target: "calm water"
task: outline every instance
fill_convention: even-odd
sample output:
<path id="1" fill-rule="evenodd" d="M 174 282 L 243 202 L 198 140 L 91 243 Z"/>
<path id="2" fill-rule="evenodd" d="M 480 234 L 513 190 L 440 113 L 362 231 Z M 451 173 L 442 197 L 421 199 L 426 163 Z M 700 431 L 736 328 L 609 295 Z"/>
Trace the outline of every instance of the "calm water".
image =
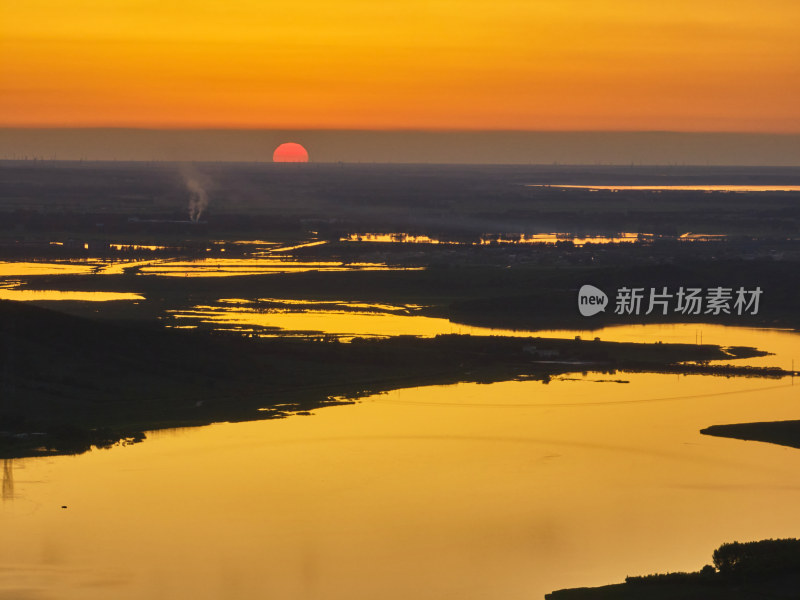
<path id="1" fill-rule="evenodd" d="M 387 270 L 398 270 L 381 263 L 345 263 L 334 261 L 310 261 L 294 260 L 275 254 L 274 257 L 231 259 L 207 259 L 187 261 L 152 261 L 148 264 L 140 267 L 139 271 L 144 274 L 179 277 L 201 277 L 224 276 L 253 275 L 273 273 L 293 273 L 313 271 Z"/>
<path id="2" fill-rule="evenodd" d="M 48 290 L 9 289 L 0 287 L 0 299 L 4 300 L 25 301 L 87 301 L 92 302 L 105 301 L 128 300 L 133 301 L 144 300 L 143 296 L 133 293 L 101 292 L 68 291 Z"/>
<path id="3" fill-rule="evenodd" d="M 262 299 L 259 303 L 267 302 L 270 308 L 264 308 L 246 299 L 222 299 L 216 305 L 198 306 L 190 310 L 172 312 L 173 326 L 192 326 L 200 322 L 220 328 L 253 331 L 276 334 L 299 333 L 319 333 L 344 337 L 412 335 L 431 337 L 442 334 L 495 335 L 522 337 L 539 336 L 571 339 L 578 335 L 584 339 L 599 337 L 602 341 L 625 342 L 704 344 L 748 346 L 771 352 L 771 356 L 745 360 L 737 360 L 735 364 L 757 366 L 777 366 L 790 371 L 794 358 L 800 368 L 800 346 L 798 335 L 790 330 L 749 328 L 706 324 L 670 324 L 614 326 L 588 330 L 513 330 L 472 326 L 455 323 L 443 318 L 420 316 L 414 312 L 419 306 L 397 306 L 329 301 Z M 324 304 L 327 308 L 316 308 Z"/>
<path id="4" fill-rule="evenodd" d="M 0 282 L 13 282 L 12 278 L 34 275 L 91 274 L 119 275 L 126 272 L 175 277 L 212 277 L 304 272 L 309 271 L 380 270 L 404 270 L 381 263 L 365 263 L 295 259 L 291 254 L 294 250 L 326 244 L 326 241 L 312 240 L 290 245 L 260 240 L 218 240 L 205 250 L 225 253 L 225 248 L 216 247 L 223 244 L 244 245 L 251 247 L 247 257 L 206 257 L 187 260 L 173 258 L 133 259 L 121 258 L 114 259 L 92 258 L 43 261 L 0 261 Z M 117 243 L 112 243 L 107 246 L 113 250 L 166 250 L 166 246 Z M 19 293 L 14 299 L 21 300 L 35 299 Z M 47 300 L 58 300 L 55 295 Z M 63 245 L 62 241 L 50 244 Z"/>
<path id="5" fill-rule="evenodd" d="M 643 234 L 627 232 L 611 236 L 598 235 L 594 236 L 582 236 L 569 233 L 551 233 L 521 234 L 517 236 L 490 236 L 481 238 L 479 242 L 472 242 L 472 245 L 521 244 L 553 244 L 563 241 L 571 241 L 575 246 L 580 246 L 590 243 L 595 244 L 628 243 L 654 239 L 654 234 Z M 340 239 L 340 241 L 351 242 L 405 243 L 428 244 L 462 245 L 466 242 L 432 238 L 426 235 L 413 235 L 405 233 L 363 233 L 361 234 L 351 234 Z"/>
<path id="6" fill-rule="evenodd" d="M 78 456 L 7 461 L 0 514 L 6 543 L 0 548 L 0 597 L 48 599 L 164 598 L 437 599 L 531 600 L 559 587 L 611 583 L 631 574 L 700 568 L 720 542 L 800 535 L 800 451 L 772 445 L 701 436 L 697 430 L 715 423 L 797 418 L 800 389 L 789 380 L 726 379 L 705 376 L 615 375 L 629 383 L 611 383 L 608 376 L 590 373 L 542 383 L 528 381 L 415 388 L 366 398 L 357 404 L 317 410 L 313 416 L 149 434 L 146 443 Z M 740 344 L 737 332 L 766 346 L 775 332 L 728 330 L 729 344 Z"/>
<path id="7" fill-rule="evenodd" d="M 234 258 L 230 259 L 216 258 L 189 260 L 164 259 L 129 261 L 107 261 L 96 259 L 67 262 L 20 262 L 0 263 L 0 278 L 18 277 L 30 275 L 87 274 L 121 274 L 135 268 L 139 273 L 163 276 L 182 277 L 199 276 L 204 277 L 253 275 L 275 273 L 292 273 L 312 271 L 379 270 L 418 270 L 414 268 L 402 269 L 388 266 L 382 263 L 345 263 L 334 261 L 303 261 L 281 256 L 276 249 L 274 255 L 252 258 Z"/>
<path id="8" fill-rule="evenodd" d="M 579 189 L 615 191 L 634 190 L 657 191 L 692 191 L 715 192 L 744 193 L 763 192 L 795 192 L 800 191 L 800 186 L 794 185 L 672 185 L 558 185 L 549 185 L 533 184 L 528 187 L 548 187 L 564 189 Z"/>

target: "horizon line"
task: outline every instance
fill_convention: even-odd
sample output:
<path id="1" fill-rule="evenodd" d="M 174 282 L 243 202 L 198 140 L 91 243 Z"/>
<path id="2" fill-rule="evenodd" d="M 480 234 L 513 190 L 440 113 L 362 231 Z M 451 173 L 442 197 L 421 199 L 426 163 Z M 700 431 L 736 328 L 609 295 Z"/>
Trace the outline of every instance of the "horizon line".
<path id="1" fill-rule="evenodd" d="M 418 128 L 414 127 L 376 128 L 291 127 L 275 127 L 203 126 L 145 126 L 123 125 L 6 125 L 0 124 L 0 130 L 31 131 L 63 131 L 67 130 L 76 131 L 108 130 L 129 131 L 190 132 L 286 132 L 292 131 L 305 132 L 412 133 L 430 133 L 434 134 L 463 133 L 532 134 L 663 134 L 686 135 L 758 135 L 781 136 L 800 136 L 800 129 L 796 131 L 723 130 L 641 129 L 544 129 L 468 128 Z"/>
<path id="2" fill-rule="evenodd" d="M 800 165 L 743 163 L 739 164 L 677 162 L 653 163 L 608 162 L 538 162 L 524 163 L 520 162 L 498 163 L 437 162 L 431 161 L 419 162 L 397 161 L 322 161 L 292 162 L 276 162 L 272 160 L 227 160 L 223 159 L 209 160 L 175 159 L 130 159 L 48 158 L 37 156 L 21 158 L 0 157 L 0 163 L 68 163 L 155 164 L 231 164 L 254 165 L 280 165 L 279 168 L 300 169 L 312 166 L 416 166 L 439 167 L 463 167 L 467 168 L 482 167 L 499 168 L 503 167 L 526 168 L 536 167 L 559 168 L 586 168 L 623 167 L 631 169 L 664 168 L 684 168 L 733 169 L 775 169 L 796 170 L 800 169 Z"/>

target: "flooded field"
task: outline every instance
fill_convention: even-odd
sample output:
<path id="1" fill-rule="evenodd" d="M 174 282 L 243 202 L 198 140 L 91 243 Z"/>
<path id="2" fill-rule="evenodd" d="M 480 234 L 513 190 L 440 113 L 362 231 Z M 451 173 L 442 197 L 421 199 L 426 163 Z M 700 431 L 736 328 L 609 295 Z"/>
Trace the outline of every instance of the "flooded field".
<path id="1" fill-rule="evenodd" d="M 459 333 L 479 335 L 522 335 L 518 332 L 496 330 L 455 324 L 445 319 L 428 317 L 418 314 L 419 305 L 405 305 L 367 304 L 361 302 L 266 299 L 254 301 L 231 299 L 223 299 L 214 305 L 198 306 L 188 310 L 172 311 L 168 325 L 190 326 L 209 325 L 215 328 L 268 335 L 317 334 L 348 338 L 359 336 L 371 336 L 418 335 L 429 337 L 444 333 Z"/>
<path id="2" fill-rule="evenodd" d="M 588 373 L 553 379 L 548 385 L 531 381 L 412 388 L 364 398 L 356 404 L 316 410 L 312 416 L 152 433 L 144 443 L 76 456 L 5 461 L 1 512 L 5 536 L 15 541 L 0 548 L 0 596 L 72 600 L 194 597 L 200 599 L 270 597 L 340 600 L 362 598 L 438 600 L 442 598 L 532 600 L 556 588 L 612 583 L 634 574 L 695 569 L 709 562 L 711 551 L 724 541 L 800 536 L 799 451 L 777 446 L 701 436 L 699 429 L 716 423 L 797 418 L 797 389 L 789 379 L 772 381 L 695 376 L 625 374 L 623 379 Z M 727 329 L 731 345 L 745 339 L 772 350 L 773 333 Z"/>
<path id="3" fill-rule="evenodd" d="M 642 234 L 630 232 L 607 236 L 603 235 L 585 236 L 563 233 L 546 233 L 511 235 L 495 235 L 481 237 L 477 242 L 469 242 L 441 239 L 424 235 L 414 235 L 406 233 L 375 233 L 351 234 L 340 239 L 345 242 L 433 244 L 456 245 L 462 244 L 479 245 L 506 244 L 553 244 L 560 242 L 568 241 L 577 246 L 588 244 L 630 243 L 639 241 L 652 240 L 655 236 L 651 234 Z"/>
<path id="4" fill-rule="evenodd" d="M 282 248 L 256 253 L 253 257 L 237 258 L 225 258 L 217 257 L 185 259 L 176 258 L 136 260 L 91 258 L 56 261 L 0 262 L 0 278 L 42 275 L 82 274 L 114 275 L 126 273 L 178 277 L 206 277 L 252 275 L 317 271 L 373 270 L 408 270 L 400 267 L 389 266 L 384 263 L 366 262 L 345 262 L 333 260 L 304 260 L 281 254 L 306 245 L 289 248 Z"/>
<path id="5" fill-rule="evenodd" d="M 786 329 L 755 328 L 693 323 L 687 324 L 656 324 L 617 326 L 606 327 L 594 330 L 540 330 L 535 333 L 542 337 L 570 338 L 578 335 L 585 339 L 593 339 L 597 337 L 604 341 L 618 342 L 691 344 L 695 343 L 719 345 L 723 347 L 738 346 L 754 347 L 769 352 L 768 356 L 736 360 L 733 364 L 760 367 L 777 367 L 793 371 L 795 366 L 800 366 L 800 333 Z"/>
<path id="6" fill-rule="evenodd" d="M 639 191 L 690 191 L 736 193 L 771 192 L 800 192 L 800 186 L 796 185 L 552 185 L 532 184 L 528 187 L 545 187 L 561 189 L 572 189 L 618 191 L 634 190 Z"/>
<path id="7" fill-rule="evenodd" d="M 17 262 L 0 262 L 0 277 L 18 277 L 32 275 L 86 274 L 92 273 L 95 268 L 96 264 L 87 262 L 67 261 L 52 262 L 42 261 L 30 262 L 21 261 Z"/>
<path id="8" fill-rule="evenodd" d="M 517 167 L 312 165 L 300 172 L 261 164 L 197 163 L 192 167 L 207 185 L 204 205 L 178 164 L 90 164 L 5 164 L 0 298 L 32 302 L 8 307 L 3 342 L 10 359 L 1 390 L 12 390 L 21 416 L 0 411 L 5 456 L 32 456 L 46 446 L 71 452 L 127 438 L 131 443 L 77 455 L 3 459 L 1 517 L 5 544 L 0 549 L 0 600 L 279 599 L 309 600 L 532 600 L 558 588 L 609 584 L 637 574 L 699 569 L 722 542 L 800 536 L 800 450 L 699 434 L 713 424 L 798 419 L 799 389 L 791 375 L 693 365 L 680 375 L 672 362 L 720 357 L 704 348 L 666 348 L 669 343 L 754 347 L 770 355 L 721 363 L 795 371 L 800 364 L 800 334 L 790 330 L 704 324 L 630 325 L 596 328 L 576 312 L 575 291 L 585 283 L 676 289 L 680 285 L 764 290 L 762 312 L 754 319 L 705 313 L 719 322 L 797 327 L 798 170 L 526 166 Z M 434 336 L 444 334 L 515 337 L 511 340 L 473 339 L 350 341 L 353 337 Z M 599 344 L 520 341 L 521 337 L 635 342 L 654 345 L 608 349 Z M 140 444 L 140 428 L 230 420 L 203 427 L 149 432 Z M 447 317 L 505 325 L 508 329 L 468 326 Z M 297 336 L 311 340 L 256 340 L 257 336 Z M 489 381 L 420 387 L 424 382 Z M 296 411 L 286 419 L 245 420 Z M 161 332 L 159 326 L 212 332 Z M 510 329 L 519 323 L 548 329 Z"/>
<path id="9" fill-rule="evenodd" d="M 191 261 L 175 261 L 150 263 L 139 268 L 140 273 L 153 275 L 179 277 L 197 277 L 222 276 L 253 275 L 275 273 L 286 273 L 316 271 L 373 270 L 387 270 L 391 267 L 377 263 L 346 263 L 331 261 L 306 261 L 275 258 L 252 258 L 250 259 L 210 259 Z"/>
<path id="10" fill-rule="evenodd" d="M 40 290 L 14 289 L 4 288 L 0 287 L 0 300 L 27 301 L 71 301 L 92 302 L 115 301 L 121 300 L 126 301 L 136 301 L 145 300 L 143 295 L 132 293 L 102 292 L 88 291 L 89 292 L 80 291 Z"/>
<path id="11" fill-rule="evenodd" d="M 640 242 L 652 242 L 656 240 L 676 240 L 684 242 L 702 242 L 727 240 L 728 236 L 724 234 L 713 234 L 686 232 L 676 235 L 657 235 L 650 233 L 623 232 L 609 235 L 584 235 L 562 232 L 552 232 L 550 233 L 489 235 L 481 237 L 476 241 L 472 241 L 441 239 L 424 235 L 414 235 L 406 233 L 396 233 L 380 234 L 376 233 L 354 234 L 340 238 L 341 242 L 368 243 L 417 244 L 468 246 L 486 246 L 509 245 L 513 246 L 552 245 L 561 242 L 569 242 L 576 247 L 601 244 L 628 244 Z"/>
<path id="12" fill-rule="evenodd" d="M 457 334 L 483 336 L 490 335 L 521 337 L 546 337 L 569 339 L 578 336 L 589 340 L 597 338 L 603 341 L 651 343 L 714 344 L 725 346 L 752 346 L 771 352 L 771 356 L 736 361 L 736 364 L 755 366 L 777 366 L 790 370 L 796 357 L 800 366 L 800 336 L 791 330 L 747 328 L 708 324 L 660 324 L 613 326 L 590 330 L 518 330 L 480 327 L 456 323 L 444 318 L 430 317 L 419 314 L 420 305 L 386 305 L 347 302 L 263 299 L 254 302 L 242 299 L 224 299 L 213 305 L 197 306 L 190 310 L 172 311 L 167 325 L 181 327 L 205 325 L 215 328 L 267 335 L 329 335 L 339 337 L 413 335 L 427 337 L 445 334 Z"/>

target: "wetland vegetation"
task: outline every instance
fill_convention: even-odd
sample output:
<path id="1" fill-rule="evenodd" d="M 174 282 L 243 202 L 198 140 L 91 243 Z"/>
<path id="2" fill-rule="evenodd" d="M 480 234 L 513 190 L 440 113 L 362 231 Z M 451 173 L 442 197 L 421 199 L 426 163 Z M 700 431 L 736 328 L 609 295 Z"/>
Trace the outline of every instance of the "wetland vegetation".
<path id="1" fill-rule="evenodd" d="M 300 410 L 330 402 L 328 398 L 427 382 L 504 379 L 526 374 L 542 378 L 579 368 L 782 377 L 785 371 L 704 364 L 710 360 L 737 355 L 707 346 L 609 344 L 604 342 L 439 336 L 433 339 L 391 338 L 339 343 L 336 335 L 304 330 L 298 339 L 263 339 L 266 329 L 255 326 L 227 334 L 211 320 L 176 321 L 175 314 L 232 299 L 264 311 L 264 298 L 301 303 L 294 310 L 310 310 L 328 302 L 345 311 L 351 302 L 372 305 L 371 311 L 446 319 L 455 324 L 521 330 L 600 327 L 630 322 L 630 316 L 608 310 L 587 320 L 575 310 L 576 289 L 590 281 L 611 290 L 628 284 L 647 288 L 688 286 L 763 289 L 764 299 L 757 314 L 641 314 L 636 322 L 709 322 L 797 327 L 796 293 L 800 286 L 800 205 L 795 192 L 758 189 L 759 185 L 795 186 L 800 180 L 797 169 L 558 167 L 507 167 L 307 165 L 303 166 L 204 164 L 197 179 L 210 200 L 197 220 L 188 219 L 187 206 L 195 206 L 180 167 L 166 163 L 62 163 L 7 161 L 0 163 L 0 236 L 7 298 L 23 298 L 38 291 L 41 304 L 76 317 L 3 302 L 4 400 L 0 441 L 11 452 L 30 452 L 40 440 L 73 437 L 103 444 L 153 428 L 281 415 L 275 404 Z M 635 185 L 755 185 L 749 194 L 718 191 L 637 189 Z M 198 331 L 162 331 L 163 326 L 185 326 Z M 536 353 L 558 360 L 536 360 Z"/>
<path id="2" fill-rule="evenodd" d="M 178 166 L 171 164 L 1 161 L 0 172 L 0 288 L 25 302 L 0 301 L 0 455 L 7 458 L 61 454 L 142 441 L 148 431 L 229 421 L 274 419 L 393 390 L 429 385 L 531 381 L 547 386 L 559 376 L 597 371 L 618 383 L 642 373 L 781 379 L 794 375 L 785 367 L 737 366 L 736 360 L 768 355 L 771 349 L 696 343 L 628 343 L 540 336 L 390 335 L 378 329 L 363 336 L 256 325 L 237 327 L 185 314 L 236 307 L 253 312 L 331 310 L 439 319 L 455 324 L 526 332 L 544 329 L 590 329 L 634 323 L 704 323 L 797 329 L 800 282 L 800 170 L 791 168 L 622 167 L 206 164 L 196 166 L 210 202 L 196 221 L 189 219 L 190 192 Z M 621 287 L 761 289 L 763 302 L 754 314 L 727 312 L 624 314 L 610 309 L 588 318 L 577 313 L 576 291 L 587 282 L 610 292 Z M 620 586 L 553 592 L 551 598 L 750 598 L 757 592 L 778 599 L 797 586 L 796 572 L 776 571 L 751 586 L 721 562 L 696 573 L 631 578 Z M 708 426 L 702 433 L 800 447 L 799 421 Z M 635 186 L 709 186 L 733 184 L 757 188 L 746 193 L 692 189 L 641 189 Z M 765 543 L 750 549 L 771 556 L 773 547 Z M 792 557 L 797 546 L 781 542 Z M 790 191 L 762 189 L 773 184 Z"/>
<path id="3" fill-rule="evenodd" d="M 466 324 L 517 329 L 599 326 L 631 322 L 628 316 L 607 311 L 587 321 L 573 310 L 575 290 L 586 282 L 613 289 L 623 285 L 763 288 L 761 310 L 754 315 L 656 313 L 638 318 L 644 322 L 691 320 L 745 325 L 799 327 L 795 290 L 800 289 L 800 202 L 793 191 L 732 192 L 559 189 L 556 184 L 595 185 L 684 184 L 796 185 L 800 180 L 798 169 L 747 169 L 679 167 L 474 167 L 410 165 L 331 165 L 199 164 L 210 202 L 197 223 L 188 220 L 189 193 L 178 166 L 165 163 L 62 163 L 0 162 L 0 251 L 5 260 L 71 265 L 74 274 L 14 274 L 14 289 L 137 293 L 145 296 L 145 302 L 109 305 L 102 311 L 84 304 L 60 305 L 71 311 L 150 320 L 172 309 L 212 303 L 221 298 L 295 298 L 420 304 L 425 314 Z M 411 235 L 409 242 L 367 242 L 368 234 L 398 233 Z M 627 240 L 614 243 L 573 243 L 580 236 L 620 236 L 624 231 Z M 546 233 L 555 243 L 517 243 Z M 164 280 L 166 274 L 181 277 L 181 282 Z M 424 243 L 420 239 L 437 239 L 447 244 Z"/>
<path id="4" fill-rule="evenodd" d="M 229 421 L 273 418 L 390 389 L 464 381 L 489 382 L 525 377 L 547 382 L 553 375 L 590 370 L 607 372 L 634 371 L 780 377 L 787 374 L 781 370 L 707 365 L 707 361 L 766 354 L 748 347 L 724 351 L 718 346 L 681 344 L 629 344 L 584 340 L 460 336 L 359 338 L 341 344 L 335 337 L 285 338 L 244 337 L 235 333 L 170 330 L 82 318 L 8 301 L 0 301 L 2 355 L 4 368 L 2 412 L 0 416 L 0 451 L 4 457 L 81 450 L 126 439 L 142 439 L 145 430 Z"/>
<path id="5" fill-rule="evenodd" d="M 562 590 L 545 595 L 547 600 L 663 600 L 679 598 L 687 600 L 750 600 L 755 598 L 773 600 L 788 600 L 797 596 L 797 590 L 800 585 L 800 540 L 792 538 L 741 543 L 736 542 L 723 544 L 713 552 L 713 565 L 707 565 L 697 572 L 657 574 L 627 577 L 625 583 L 594 588 Z"/>

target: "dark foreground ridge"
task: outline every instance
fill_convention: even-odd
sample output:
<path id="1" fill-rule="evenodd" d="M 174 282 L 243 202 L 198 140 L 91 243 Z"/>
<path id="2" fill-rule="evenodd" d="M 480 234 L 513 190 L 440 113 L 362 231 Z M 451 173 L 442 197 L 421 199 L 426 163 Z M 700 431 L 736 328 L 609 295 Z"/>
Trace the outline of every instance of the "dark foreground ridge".
<path id="1" fill-rule="evenodd" d="M 656 574 L 640 577 L 627 577 L 625 583 L 594 588 L 578 588 L 555 591 L 545 596 L 547 600 L 759 600 L 785 600 L 798 598 L 800 587 L 800 539 L 781 539 L 742 543 L 735 542 L 721 545 L 713 554 L 713 565 L 706 565 L 699 572 Z"/>
<path id="2" fill-rule="evenodd" d="M 244 337 L 236 333 L 163 330 L 159 326 L 87 319 L 19 303 L 0 301 L 0 457 L 80 452 L 124 441 L 141 441 L 146 430 L 280 417 L 330 404 L 346 402 L 361 395 L 405 387 L 466 381 L 489 382 L 525 377 L 546 383 L 552 375 L 590 370 L 613 373 L 619 370 L 740 376 L 780 377 L 787 374 L 778 370 L 706 365 L 706 361 L 765 354 L 748 347 L 725 350 L 712 345 L 640 344 L 558 339 L 487 337 L 448 335 L 429 338 L 402 336 L 386 339 L 356 339 L 347 344 L 327 337 L 304 339 Z"/>
<path id="3" fill-rule="evenodd" d="M 785 421 L 745 423 L 738 424 L 715 425 L 701 430 L 701 434 L 751 441 L 758 441 L 787 446 L 794 448 L 800 448 L 800 420 L 789 420 Z"/>

